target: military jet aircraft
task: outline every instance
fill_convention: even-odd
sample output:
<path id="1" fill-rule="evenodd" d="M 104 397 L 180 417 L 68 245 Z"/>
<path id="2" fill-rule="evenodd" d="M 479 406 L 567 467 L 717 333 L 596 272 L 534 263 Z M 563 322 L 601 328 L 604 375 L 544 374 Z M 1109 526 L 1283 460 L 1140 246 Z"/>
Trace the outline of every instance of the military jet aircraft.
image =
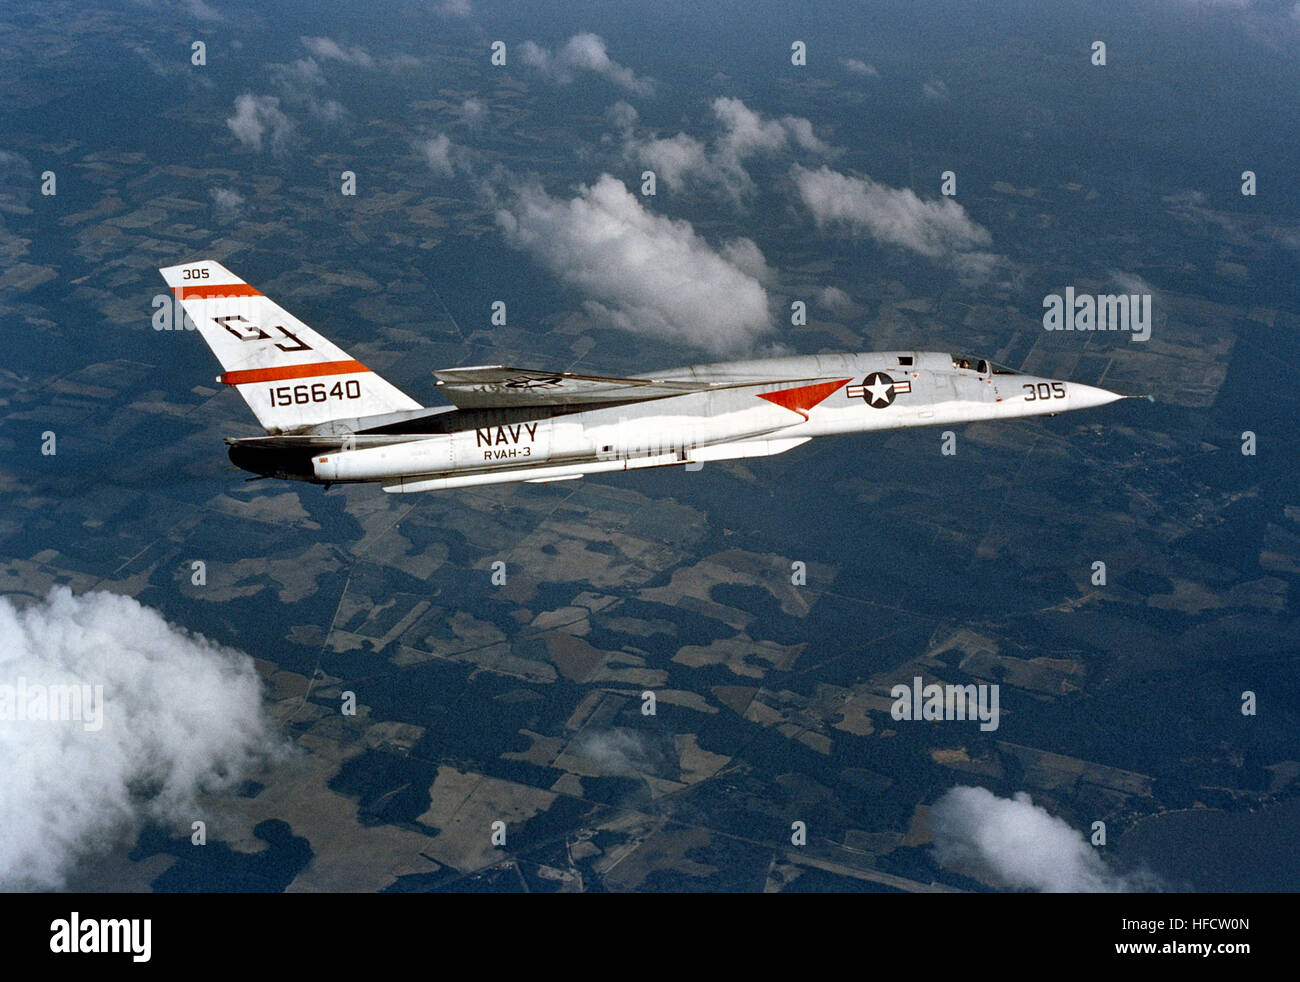
<path id="1" fill-rule="evenodd" d="M 1125 397 L 1102 388 L 1024 374 L 977 357 L 928 350 L 799 356 L 697 365 L 620 378 L 499 366 L 458 367 L 435 371 L 436 386 L 453 405 L 425 408 L 217 263 L 204 259 L 159 270 L 223 368 L 217 380 L 238 390 L 268 435 L 227 440 L 231 462 L 255 475 L 316 483 L 377 482 L 388 492 L 421 492 L 500 483 L 562 481 L 589 474 L 773 455 L 789 451 L 816 437 L 908 427 L 948 425 L 1094 408 Z"/>

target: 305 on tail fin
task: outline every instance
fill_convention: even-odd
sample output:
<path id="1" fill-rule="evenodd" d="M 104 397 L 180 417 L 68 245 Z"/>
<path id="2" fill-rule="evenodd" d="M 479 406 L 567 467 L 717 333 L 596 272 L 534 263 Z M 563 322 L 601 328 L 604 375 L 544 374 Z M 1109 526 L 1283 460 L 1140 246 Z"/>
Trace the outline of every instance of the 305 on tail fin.
<path id="1" fill-rule="evenodd" d="M 292 433 L 333 419 L 361 417 L 421 408 L 420 404 L 373 372 L 215 261 L 202 260 L 161 269 L 162 275 L 224 369 L 217 381 L 236 387 L 268 434 Z"/>

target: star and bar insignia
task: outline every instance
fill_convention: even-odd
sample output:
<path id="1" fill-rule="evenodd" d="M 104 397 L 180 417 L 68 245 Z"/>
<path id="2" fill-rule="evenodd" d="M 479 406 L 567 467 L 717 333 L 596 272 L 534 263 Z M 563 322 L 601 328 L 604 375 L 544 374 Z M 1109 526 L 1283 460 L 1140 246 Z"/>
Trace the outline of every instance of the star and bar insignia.
<path id="1" fill-rule="evenodd" d="M 885 408 L 892 404 L 898 393 L 909 393 L 911 389 L 909 380 L 895 381 L 887 374 L 880 372 L 873 372 L 863 379 L 861 385 L 851 385 L 846 388 L 846 395 L 851 398 L 862 398 L 866 403 L 874 408 Z"/>

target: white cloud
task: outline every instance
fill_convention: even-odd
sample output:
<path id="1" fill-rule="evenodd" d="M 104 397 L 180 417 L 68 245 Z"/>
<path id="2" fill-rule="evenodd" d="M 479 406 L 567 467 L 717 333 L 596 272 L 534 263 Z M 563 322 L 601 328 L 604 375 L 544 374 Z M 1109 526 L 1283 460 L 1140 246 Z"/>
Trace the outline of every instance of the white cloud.
<path id="1" fill-rule="evenodd" d="M 832 148 L 816 137 L 813 133 L 810 121 L 801 117 L 785 116 L 781 121 L 791 138 L 798 147 L 809 152 L 826 155 L 834 153 Z"/>
<path id="2" fill-rule="evenodd" d="M 272 82 L 279 92 L 282 103 L 306 110 L 312 116 L 324 123 L 333 124 L 342 122 L 347 116 L 347 109 L 336 100 L 318 96 L 316 90 L 326 88 L 327 82 L 320 65 L 313 56 L 288 63 L 268 64 L 268 71 Z"/>
<path id="3" fill-rule="evenodd" d="M 470 0 L 445 0 L 436 7 L 439 14 L 446 17 L 467 18 L 472 12 Z"/>
<path id="4" fill-rule="evenodd" d="M 740 160 L 755 153 L 771 153 L 785 148 L 787 141 L 787 132 L 780 122 L 763 118 L 761 114 L 749 109 L 739 98 L 719 97 L 712 102 L 713 113 L 722 126 L 723 130 L 718 142 L 723 151 Z"/>
<path id="5" fill-rule="evenodd" d="M 472 128 L 479 126 L 487 118 L 488 112 L 486 105 L 478 99 L 471 98 L 463 101 L 460 110 L 461 119 Z"/>
<path id="6" fill-rule="evenodd" d="M 497 209 L 496 219 L 511 247 L 526 251 L 549 270 L 588 295 L 587 313 L 613 327 L 640 334 L 695 345 L 718 353 L 747 351 L 771 328 L 766 292 L 754 272 L 763 258 L 756 245 L 744 242 L 723 247 L 733 257 L 729 260 L 698 236 L 688 222 L 676 221 L 648 212 L 620 181 L 605 173 L 591 186 L 581 186 L 576 197 L 567 200 L 553 197 L 536 184 L 519 188 L 510 203 Z"/>
<path id="7" fill-rule="evenodd" d="M 637 94 L 648 95 L 653 94 L 653 83 L 646 79 L 638 79 L 631 69 L 618 65 L 608 57 L 606 43 L 603 38 L 590 32 L 571 37 L 559 54 L 559 62 L 578 68 L 589 70 L 601 75 L 618 85 Z"/>
<path id="8" fill-rule="evenodd" d="M 347 116 L 347 109 L 335 99 L 319 99 L 307 98 L 305 102 L 310 113 L 323 122 L 330 123 L 341 123 Z"/>
<path id="9" fill-rule="evenodd" d="M 149 819 L 186 831 L 197 812 L 197 794 L 230 790 L 251 775 L 262 760 L 281 754 L 283 745 L 263 713 L 260 680 L 249 657 L 169 624 L 160 614 L 130 598 L 100 591 L 75 596 L 65 587 L 55 587 L 45 601 L 17 610 L 7 598 L 0 598 L 0 684 L 12 687 L 56 684 L 102 686 L 102 729 L 88 730 L 82 722 L 18 719 L 0 721 L 0 889 L 57 889 L 79 859 L 111 847 Z"/>
<path id="10" fill-rule="evenodd" d="M 33 171 L 29 161 L 24 157 L 16 152 L 0 149 L 0 180 L 7 180 L 11 178 L 19 180 L 28 180 Z"/>
<path id="11" fill-rule="evenodd" d="M 818 292 L 817 299 L 819 305 L 833 312 L 839 313 L 848 310 L 852 305 L 852 301 L 849 295 L 841 289 L 834 287 L 825 287 Z"/>
<path id="12" fill-rule="evenodd" d="M 937 862 L 958 872 L 969 872 L 1001 888 L 1047 892 L 1121 892 L 1156 888 L 1155 879 L 1148 874 L 1125 876 L 1113 872 L 1078 830 L 1033 803 L 1028 793 L 1020 792 L 1012 798 L 1001 798 L 981 787 L 958 786 L 948 791 L 931 807 L 931 826 Z"/>
<path id="13" fill-rule="evenodd" d="M 910 189 L 891 188 L 866 177 L 851 177 L 824 166 L 814 171 L 795 164 L 791 172 L 802 201 L 812 214 L 819 227 L 839 226 L 889 245 L 900 246 L 932 259 L 951 262 L 963 275 L 977 276 L 986 274 L 1001 260 L 985 250 L 993 241 L 989 232 L 969 218 L 964 208 L 950 198 L 924 202 Z"/>
<path id="14" fill-rule="evenodd" d="M 1276 242 L 1289 249 L 1300 249 L 1300 226 L 1293 222 L 1281 224 L 1287 220 L 1269 221 L 1261 224 L 1242 212 L 1220 211 L 1207 207 L 1208 198 L 1201 191 L 1182 191 L 1162 198 L 1176 218 L 1204 229 L 1214 225 L 1216 238 L 1236 246 L 1257 247 L 1262 243 Z"/>
<path id="15" fill-rule="evenodd" d="M 329 37 L 300 37 L 301 41 L 315 57 L 324 60 L 334 60 L 363 67 L 373 67 L 374 59 L 362 48 L 355 46 L 346 48 Z"/>
<path id="16" fill-rule="evenodd" d="M 596 73 L 634 94 L 648 96 L 653 94 L 654 84 L 652 80 L 636 76 L 633 71 L 609 58 L 606 40 L 591 32 L 572 36 L 557 53 L 553 53 L 529 39 L 520 46 L 520 57 L 523 62 L 563 84 L 568 84 L 574 80 L 577 71 L 588 71 Z"/>
<path id="17" fill-rule="evenodd" d="M 429 139 L 420 141 L 415 145 L 417 150 L 421 153 L 429 167 L 436 175 L 447 178 L 454 177 L 455 169 L 452 155 L 455 148 L 449 138 L 444 134 L 439 134 Z"/>
<path id="18" fill-rule="evenodd" d="M 639 114 L 635 107 L 623 100 L 619 100 L 606 111 L 606 118 L 622 133 L 627 134 L 638 120 Z"/>
<path id="19" fill-rule="evenodd" d="M 226 20 L 223 14 L 202 0 L 184 0 L 184 5 L 194 18 L 204 21 L 213 22 Z"/>
<path id="20" fill-rule="evenodd" d="M 765 285 L 769 285 L 775 281 L 775 274 L 768 265 L 759 247 L 751 239 L 743 237 L 725 242 L 719 251 L 723 258 L 734 267 Z"/>
<path id="21" fill-rule="evenodd" d="M 753 191 L 754 184 L 744 165 L 745 160 L 756 155 L 772 155 L 790 150 L 792 146 L 824 157 L 834 150 L 814 135 L 811 122 L 801 117 L 768 118 L 749 108 L 739 98 L 719 97 L 712 102 L 711 109 L 719 127 L 711 148 L 698 139 L 682 132 L 670 138 L 638 138 L 633 131 L 637 116 L 632 107 L 620 102 L 608 114 L 623 135 L 625 156 L 652 168 L 671 190 L 676 190 L 693 183 L 707 190 L 717 191 L 738 202 Z"/>
<path id="22" fill-rule="evenodd" d="M 520 57 L 523 62 L 531 67 L 544 71 L 549 71 L 552 66 L 552 56 L 549 50 L 542 47 L 532 40 L 525 40 L 520 47 Z"/>
<path id="23" fill-rule="evenodd" d="M 820 154 L 832 153 L 831 148 L 813 135 L 811 122 L 803 117 L 786 116 L 779 119 L 766 119 L 759 113 L 748 108 L 739 98 L 719 97 L 712 102 L 712 110 L 723 129 L 717 141 L 721 151 L 738 161 L 759 153 L 773 154 L 788 149 L 791 140 L 801 149 Z"/>
<path id="24" fill-rule="evenodd" d="M 245 201 L 242 195 L 233 190 L 224 188 L 212 188 L 209 193 L 213 200 L 216 213 L 218 220 L 223 222 L 230 221 L 238 215 Z"/>
<path id="25" fill-rule="evenodd" d="M 639 777 L 646 774 L 655 775 L 662 769 L 660 757 L 640 734 L 631 730 L 616 728 L 605 731 L 585 731 L 568 747 L 568 752 L 595 765 L 597 770 L 606 776 Z"/>
<path id="26" fill-rule="evenodd" d="M 654 139 L 636 142 L 630 147 L 638 160 L 655 171 L 657 178 L 675 190 L 683 187 L 691 176 L 701 176 L 712 181 L 717 179 L 714 174 L 714 166 L 703 143 L 684 133 L 678 133 L 675 137 Z"/>
<path id="27" fill-rule="evenodd" d="M 1189 8 L 1200 24 L 1204 17 L 1212 17 L 1220 27 L 1243 32 L 1252 40 L 1278 51 L 1281 45 L 1292 43 L 1300 38 L 1300 3 L 1292 3 L 1288 0 L 1169 0 L 1168 5 L 1176 17 Z"/>
<path id="28" fill-rule="evenodd" d="M 1130 294 L 1148 294 L 1155 298 L 1159 292 L 1154 288 L 1138 274 L 1119 271 L 1111 269 L 1108 273 L 1122 292 Z"/>
<path id="29" fill-rule="evenodd" d="M 875 67 L 860 60 L 861 59 L 841 59 L 841 63 L 846 70 L 852 73 L 872 77 L 876 77 L 880 74 Z"/>
<path id="30" fill-rule="evenodd" d="M 362 47 L 345 45 L 325 36 L 301 36 L 300 40 L 308 50 L 311 56 L 310 60 L 318 59 L 323 62 L 336 62 L 367 69 L 385 69 L 390 70 L 420 67 L 423 63 L 419 57 L 405 53 L 397 53 L 375 57 Z M 312 84 L 324 84 L 323 76 L 315 80 Z M 272 69 L 284 66 L 272 65 Z"/>
<path id="31" fill-rule="evenodd" d="M 227 125 L 238 140 L 246 146 L 259 151 L 264 147 L 264 137 L 274 153 L 283 153 L 287 147 L 287 142 L 294 125 L 279 108 L 280 100 L 272 96 L 256 96 L 246 93 L 235 99 L 235 114 L 226 120 Z"/>
<path id="32" fill-rule="evenodd" d="M 215 88 L 215 84 L 207 72 L 195 73 L 187 60 L 179 60 L 173 57 L 160 57 L 150 45 L 136 41 L 127 41 L 126 46 L 143 61 L 150 71 L 159 77 L 173 82 L 179 81 L 188 88 L 201 88 L 210 90 Z"/>
<path id="33" fill-rule="evenodd" d="M 272 83 L 292 96 L 308 88 L 324 87 L 327 83 L 317 60 L 309 57 L 296 60 L 290 63 L 273 63 L 266 66 Z"/>
<path id="34" fill-rule="evenodd" d="M 923 84 L 922 91 L 924 96 L 928 99 L 935 101 L 946 101 L 949 97 L 948 90 L 946 84 L 940 80 L 930 80 Z"/>

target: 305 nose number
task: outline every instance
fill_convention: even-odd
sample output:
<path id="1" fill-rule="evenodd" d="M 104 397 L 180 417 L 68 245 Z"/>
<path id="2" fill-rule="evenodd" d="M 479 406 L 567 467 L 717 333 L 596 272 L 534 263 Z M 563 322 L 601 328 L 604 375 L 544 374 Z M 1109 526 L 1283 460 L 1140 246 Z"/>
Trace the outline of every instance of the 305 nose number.
<path id="1" fill-rule="evenodd" d="M 1024 401 L 1032 401 L 1062 398 L 1066 398 L 1066 392 L 1063 382 L 1041 382 L 1036 384 L 1028 383 L 1021 385 L 1025 393 Z"/>

